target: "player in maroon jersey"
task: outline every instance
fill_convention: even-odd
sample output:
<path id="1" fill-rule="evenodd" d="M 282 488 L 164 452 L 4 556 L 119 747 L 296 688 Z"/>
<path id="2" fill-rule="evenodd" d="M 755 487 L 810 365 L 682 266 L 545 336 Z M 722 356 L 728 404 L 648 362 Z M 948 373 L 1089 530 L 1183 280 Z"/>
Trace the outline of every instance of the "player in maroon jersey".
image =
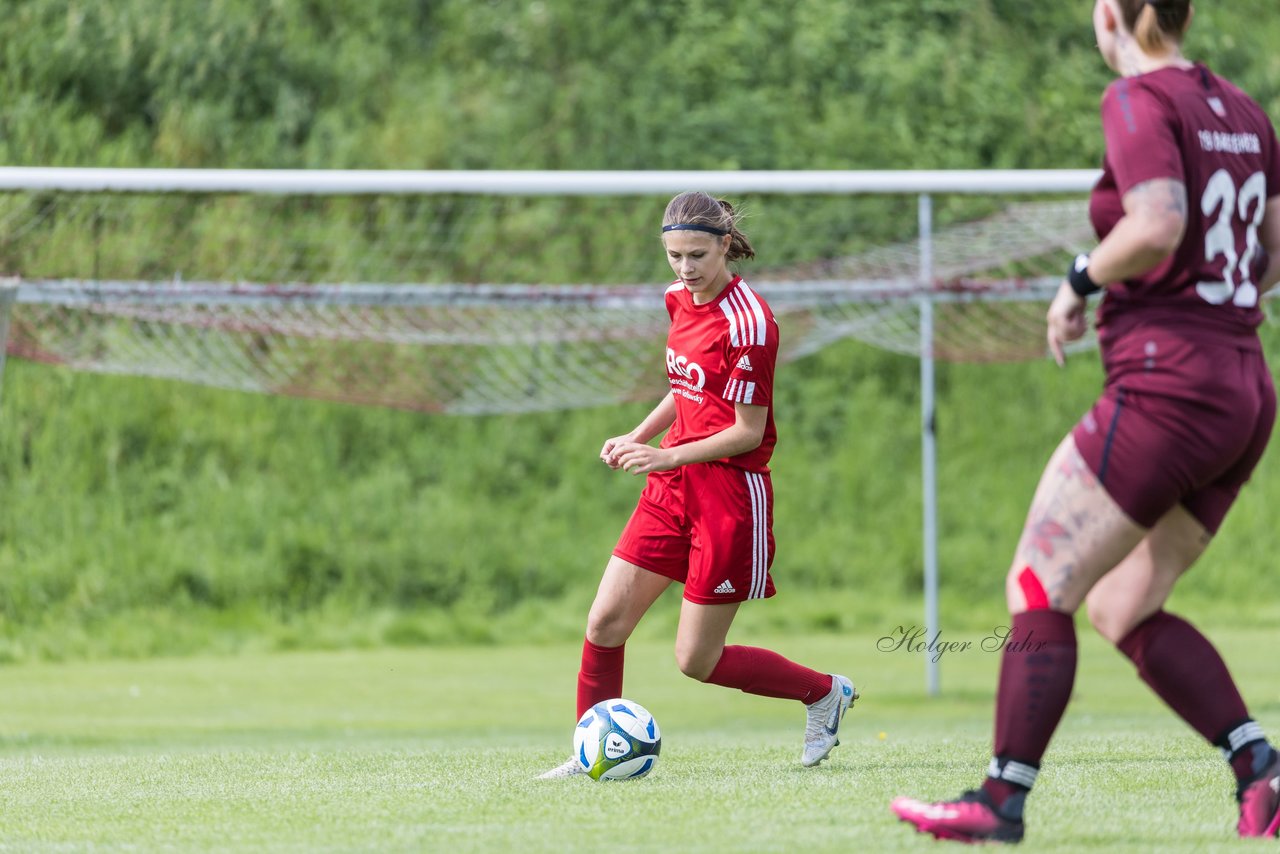
<path id="1" fill-rule="evenodd" d="M 1084 335 L 1086 295 L 1106 290 L 1096 318 L 1106 379 L 1103 395 L 1058 447 L 1039 482 L 1006 584 L 1014 634 L 1027 645 L 1003 652 L 996 704 L 994 754 L 981 787 L 949 802 L 927 803 L 900 797 L 891 806 L 900 818 L 942 839 L 1015 842 L 1023 837 L 1022 807 L 1071 694 L 1077 657 L 1073 613 L 1085 601 L 1093 626 L 1135 663 L 1139 677 L 1200 735 L 1223 751 L 1237 779 L 1240 836 L 1275 836 L 1280 825 L 1280 758 L 1249 713 L 1222 657 L 1190 623 L 1162 609 L 1175 582 L 1201 556 L 1265 449 L 1276 414 L 1276 397 L 1255 329 L 1262 320 L 1258 297 L 1280 280 L 1280 150 L 1271 123 L 1259 107 L 1231 83 L 1183 57 L 1179 46 L 1191 16 L 1189 0 L 1097 0 L 1093 18 L 1100 53 L 1120 77 L 1105 90 L 1101 109 L 1106 148 L 1103 174 L 1091 195 L 1090 216 L 1101 241 L 1091 255 L 1078 257 L 1048 310 L 1048 346 L 1061 364 L 1064 343 Z"/>
<path id="2" fill-rule="evenodd" d="M 778 326 L 766 302 L 727 268 L 727 263 L 755 256 L 731 205 L 700 192 L 678 194 L 667 206 L 662 225 L 663 248 L 678 279 L 667 288 L 665 300 L 671 319 L 665 355 L 670 392 L 634 430 L 605 442 L 599 457 L 612 468 L 647 477 L 639 502 L 606 567 L 589 614 L 577 686 L 578 717 L 598 702 L 622 695 L 624 645 L 642 616 L 672 581 L 685 585 L 674 653 L 681 672 L 695 679 L 760 695 L 801 701 L 808 709 L 802 765 L 818 765 L 838 742 L 837 733 L 843 715 L 857 695 L 848 677 L 811 670 L 767 649 L 724 643 L 741 602 L 773 596 L 772 491 L 768 463 L 777 438 L 773 418 L 773 377 L 778 348 Z M 582 773 L 574 757 L 540 776 L 546 780 Z M 665 431 L 658 448 L 647 443 Z"/>

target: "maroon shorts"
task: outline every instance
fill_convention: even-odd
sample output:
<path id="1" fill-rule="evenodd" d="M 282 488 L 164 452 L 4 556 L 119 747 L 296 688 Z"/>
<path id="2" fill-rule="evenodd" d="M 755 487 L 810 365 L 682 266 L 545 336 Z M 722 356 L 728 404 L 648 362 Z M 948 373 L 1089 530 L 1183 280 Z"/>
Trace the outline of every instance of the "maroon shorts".
<path id="1" fill-rule="evenodd" d="M 672 471 L 650 473 L 633 515 L 621 535 L 613 554 L 621 559 L 684 584 L 684 599 L 701 604 L 729 603 L 774 596 L 775 590 L 769 571 L 775 550 L 772 529 L 772 485 L 768 473 L 751 472 L 725 463 L 711 462 L 687 465 Z"/>
<path id="2" fill-rule="evenodd" d="M 1104 394 L 1073 430 L 1074 441 L 1083 458 L 1122 510 L 1141 526 L 1150 527 L 1179 502 L 1210 532 L 1214 534 L 1265 450 L 1276 414 L 1276 395 L 1262 351 L 1255 344 L 1206 341 L 1184 332 L 1135 328 L 1103 353 L 1108 376 Z"/>

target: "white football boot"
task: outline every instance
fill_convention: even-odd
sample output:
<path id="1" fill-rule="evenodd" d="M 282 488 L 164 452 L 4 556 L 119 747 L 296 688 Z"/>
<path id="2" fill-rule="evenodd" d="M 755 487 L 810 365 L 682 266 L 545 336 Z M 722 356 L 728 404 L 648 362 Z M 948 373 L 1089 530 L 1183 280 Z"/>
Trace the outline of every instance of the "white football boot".
<path id="1" fill-rule="evenodd" d="M 842 718 L 847 710 L 859 696 L 850 680 L 846 676 L 832 674 L 832 690 L 823 698 L 806 707 L 807 719 L 802 764 L 807 767 L 816 766 L 827 757 L 833 748 L 839 744 L 837 734 Z"/>
<path id="2" fill-rule="evenodd" d="M 536 779 L 545 780 L 561 779 L 586 774 L 575 757 L 570 757 L 567 761 L 539 775 Z"/>

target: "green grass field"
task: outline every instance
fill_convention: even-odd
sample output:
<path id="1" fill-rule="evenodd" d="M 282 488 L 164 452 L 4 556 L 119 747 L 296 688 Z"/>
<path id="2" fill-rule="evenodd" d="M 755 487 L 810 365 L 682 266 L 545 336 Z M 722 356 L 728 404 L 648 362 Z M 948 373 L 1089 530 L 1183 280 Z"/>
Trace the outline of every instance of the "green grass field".
<path id="1" fill-rule="evenodd" d="M 803 717 L 798 706 L 695 683 L 676 672 L 667 643 L 647 639 L 628 646 L 628 693 L 655 713 L 665 733 L 661 761 L 650 778 L 602 785 L 583 778 L 545 784 L 531 778 L 568 755 L 577 646 L 568 644 L 273 654 L 5 666 L 0 675 L 0 850 L 507 851 L 736 851 L 940 850 L 893 819 L 886 806 L 894 794 L 948 797 L 977 782 L 988 756 L 997 655 L 977 650 L 980 631 L 949 635 L 975 647 L 943 656 L 943 697 L 927 699 L 920 655 L 876 651 L 876 633 L 756 639 L 799 660 L 849 673 L 863 693 L 830 760 L 815 770 L 798 766 Z M 1247 848 L 1233 838 L 1234 806 L 1226 764 L 1159 704 L 1133 676 L 1129 663 L 1085 631 L 1076 695 L 1029 807 L 1027 850 L 1201 851 Z M 1280 732 L 1280 693 L 1273 631 L 1235 628 L 1213 632 L 1263 725 Z"/>

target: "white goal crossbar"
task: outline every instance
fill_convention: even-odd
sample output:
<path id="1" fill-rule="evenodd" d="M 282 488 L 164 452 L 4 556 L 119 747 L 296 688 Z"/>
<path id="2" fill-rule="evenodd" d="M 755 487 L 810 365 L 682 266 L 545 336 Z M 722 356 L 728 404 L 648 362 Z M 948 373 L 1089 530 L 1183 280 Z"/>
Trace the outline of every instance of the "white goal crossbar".
<path id="1" fill-rule="evenodd" d="M 408 195 L 443 194 L 544 195 L 634 195 L 673 194 L 696 188 L 713 193 L 860 194 L 1025 193 L 1065 193 L 1086 191 L 1096 181 L 1100 171 L 1088 169 L 1036 170 L 918 170 L 896 171 L 822 170 L 803 171 L 541 171 L 251 170 L 65 168 L 53 167 L 0 167 L 0 191 L 26 190 L 45 191 L 143 193 L 238 193 L 308 195 Z"/>

